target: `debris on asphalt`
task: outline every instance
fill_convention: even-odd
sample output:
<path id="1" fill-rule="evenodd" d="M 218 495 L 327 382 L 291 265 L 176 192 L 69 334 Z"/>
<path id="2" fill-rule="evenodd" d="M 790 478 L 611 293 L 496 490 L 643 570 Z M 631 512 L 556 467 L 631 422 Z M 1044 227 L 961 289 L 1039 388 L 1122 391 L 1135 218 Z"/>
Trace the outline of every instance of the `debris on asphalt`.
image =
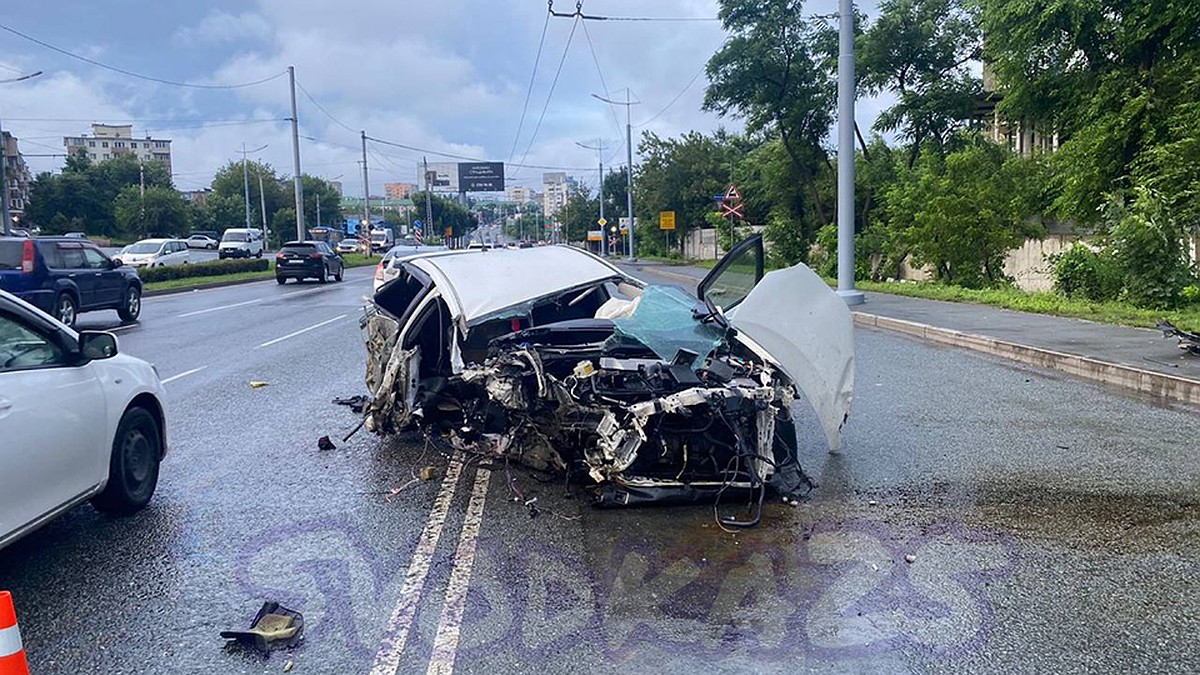
<path id="1" fill-rule="evenodd" d="M 336 445 L 332 442 L 328 436 L 323 436 L 318 439 L 318 448 L 323 451 L 332 450 L 336 449 Z"/>
<path id="2" fill-rule="evenodd" d="M 431 466 L 425 466 L 420 469 L 419 474 L 420 481 L 429 481 L 436 477 L 437 471 L 435 467 Z"/>
<path id="3" fill-rule="evenodd" d="M 1071 446 L 1064 444 L 1057 444 L 1056 447 L 1061 450 L 1069 450 Z"/>
<path id="4" fill-rule="evenodd" d="M 348 406 L 356 414 L 362 414 L 367 406 L 370 402 L 370 398 L 364 395 L 358 395 L 346 398 L 336 398 L 331 401 L 336 405 Z"/>
<path id="5" fill-rule="evenodd" d="M 252 648 L 265 655 L 273 650 L 293 647 L 301 640 L 304 623 L 302 615 L 298 612 L 286 608 L 275 602 L 268 601 L 263 604 L 248 629 L 220 631 L 220 636 L 244 647 Z"/>
<path id="6" fill-rule="evenodd" d="M 283 670 L 285 672 L 289 672 L 293 670 L 294 666 L 294 661 L 290 658 L 285 664 Z"/>
<path id="7" fill-rule="evenodd" d="M 916 556 L 912 554 L 907 554 L 905 557 L 905 561 L 910 564 L 914 563 L 916 559 Z"/>
<path id="8" fill-rule="evenodd" d="M 269 383 L 264 381 L 250 381 L 248 385 L 252 388 L 262 388 L 270 385 Z"/>
<path id="9" fill-rule="evenodd" d="M 1200 355 L 1200 333 L 1184 331 L 1179 329 L 1164 319 L 1158 321 L 1157 327 L 1163 334 L 1163 338 L 1176 338 L 1179 349 L 1194 355 Z"/>
<path id="10" fill-rule="evenodd" d="M 872 507 L 877 505 L 877 501 L 873 499 L 868 501 L 868 506 L 872 506 Z"/>

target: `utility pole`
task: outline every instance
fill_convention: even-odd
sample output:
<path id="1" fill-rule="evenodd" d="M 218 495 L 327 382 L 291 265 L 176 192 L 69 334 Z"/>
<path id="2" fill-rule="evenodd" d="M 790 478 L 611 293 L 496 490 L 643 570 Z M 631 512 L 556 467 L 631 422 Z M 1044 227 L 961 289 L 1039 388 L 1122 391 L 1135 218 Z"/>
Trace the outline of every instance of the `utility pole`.
<path id="1" fill-rule="evenodd" d="M 252 150 L 247 150 L 244 142 L 241 152 L 243 154 L 242 169 L 243 167 L 244 189 L 245 225 L 248 230 L 252 227 L 252 220 L 250 204 L 249 186 L 247 160 L 248 154 L 260 152 L 269 146 L 269 143 Z M 260 193 L 261 191 L 261 172 L 260 175 Z"/>
<path id="2" fill-rule="evenodd" d="M 598 224 L 601 230 L 600 245 L 600 255 L 605 256 L 606 225 L 602 223 L 605 221 L 604 208 L 604 178 L 603 155 L 604 147 L 603 140 L 597 140 L 597 146 L 591 146 L 576 142 L 576 144 L 583 148 L 597 150 L 599 158 L 599 219 Z"/>
<path id="3" fill-rule="evenodd" d="M 247 155 L 246 144 L 243 142 L 242 152 L 243 156 L 242 166 L 243 170 L 244 186 L 244 198 L 245 220 L 245 225 L 247 229 L 251 229 L 251 219 L 247 160 Z"/>
<path id="4" fill-rule="evenodd" d="M 297 240 L 304 240 L 304 218 L 303 199 L 298 128 L 298 118 L 296 100 L 294 66 L 288 65 L 290 92 L 292 136 L 293 140 L 294 180 L 295 207 Z"/>
<path id="5" fill-rule="evenodd" d="M 855 126 L 854 119 L 855 97 L 854 17 L 852 0 L 840 0 L 838 83 L 838 141 L 837 212 L 838 234 L 838 293 L 848 305 L 856 305 L 865 302 L 863 292 L 855 290 L 854 233 L 855 175 Z"/>
<path id="6" fill-rule="evenodd" d="M 424 226 L 429 229 L 422 232 L 422 241 L 426 233 L 432 233 L 433 224 L 431 204 L 431 187 L 427 159 L 423 157 L 424 173 L 426 188 L 426 222 Z"/>
<path id="7" fill-rule="evenodd" d="M 627 138 L 626 142 L 627 150 L 627 208 L 629 220 L 628 241 L 628 260 L 632 261 L 635 259 L 634 232 L 635 215 L 633 205 L 632 159 L 631 106 L 642 102 L 632 100 L 630 90 L 626 88 L 626 101 L 614 101 L 596 94 L 591 94 L 594 98 L 613 105 L 625 105 L 627 112 Z M 851 0 L 843 0 L 844 3 Z"/>
<path id="8" fill-rule="evenodd" d="M 264 240 L 269 247 L 269 232 L 265 207 L 265 196 L 262 175 L 260 171 L 257 177 L 260 190 L 260 208 L 262 225 Z"/>
<path id="9" fill-rule="evenodd" d="M 2 124 L 0 124 L 0 204 L 0 217 L 3 221 L 3 236 L 12 236 L 12 221 L 10 209 L 10 198 L 7 171 L 6 144 L 3 137 Z M 11 83 L 31 79 L 40 75 L 44 71 L 37 71 L 33 73 L 10 79 L 0 80 L 0 83 Z"/>
<path id="10" fill-rule="evenodd" d="M 139 172 L 140 194 L 140 214 L 139 218 L 143 231 L 147 231 L 145 216 L 145 189 L 144 166 L 143 162 L 139 158 Z"/>
<path id="11" fill-rule="evenodd" d="M 370 225 L 370 213 L 369 188 L 367 158 L 367 150 L 365 130 L 361 130 L 362 150 L 362 161 L 363 179 L 364 201 L 364 216 L 363 223 L 369 233 Z"/>

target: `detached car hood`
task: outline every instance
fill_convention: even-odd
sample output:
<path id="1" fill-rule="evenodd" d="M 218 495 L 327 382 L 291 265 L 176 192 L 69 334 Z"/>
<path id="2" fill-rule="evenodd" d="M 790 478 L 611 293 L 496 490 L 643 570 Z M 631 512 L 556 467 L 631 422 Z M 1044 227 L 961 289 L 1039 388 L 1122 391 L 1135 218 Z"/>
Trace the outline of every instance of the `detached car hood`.
<path id="1" fill-rule="evenodd" d="M 730 324 L 764 350 L 763 356 L 773 361 L 787 374 L 810 401 L 832 450 L 840 449 L 840 429 L 849 414 L 854 381 L 854 350 L 852 317 L 843 299 L 833 292 L 825 282 L 807 266 L 800 264 L 792 267 L 767 273 L 742 302 L 727 314 Z"/>

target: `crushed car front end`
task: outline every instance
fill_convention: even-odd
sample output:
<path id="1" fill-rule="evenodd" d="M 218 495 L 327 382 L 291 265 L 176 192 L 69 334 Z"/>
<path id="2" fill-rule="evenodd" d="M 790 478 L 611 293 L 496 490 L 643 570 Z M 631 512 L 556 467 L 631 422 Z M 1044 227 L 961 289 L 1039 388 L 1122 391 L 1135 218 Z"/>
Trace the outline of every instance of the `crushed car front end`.
<path id="1" fill-rule="evenodd" d="M 381 434 L 416 429 L 459 450 L 518 463 L 592 484 L 597 506 L 714 501 L 731 492 L 748 492 L 761 501 L 769 490 L 788 501 L 802 499 L 814 486 L 799 465 L 792 409 L 799 387 L 788 369 L 714 307 L 707 307 L 674 287 L 646 286 L 606 262 L 575 249 L 557 248 L 457 254 L 406 261 L 399 279 L 381 288 L 362 321 L 368 350 L 367 384 L 374 398 L 367 410 L 366 428 Z M 477 284 L 545 263 L 547 275 L 572 262 L 586 263 L 590 271 L 561 274 L 561 286 L 535 284 L 524 294 L 482 303 L 463 287 L 455 269 L 473 266 Z"/>

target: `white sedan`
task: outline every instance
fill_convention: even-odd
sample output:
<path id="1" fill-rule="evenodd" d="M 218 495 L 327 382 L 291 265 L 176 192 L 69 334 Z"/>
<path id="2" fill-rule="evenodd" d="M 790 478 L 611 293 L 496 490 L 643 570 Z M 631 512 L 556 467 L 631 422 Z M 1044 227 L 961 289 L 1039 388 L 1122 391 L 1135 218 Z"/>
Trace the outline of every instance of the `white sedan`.
<path id="1" fill-rule="evenodd" d="M 211 250 L 216 250 L 219 245 L 219 241 L 212 237 L 202 234 L 195 234 L 184 240 L 188 248 L 195 248 Z"/>
<path id="2" fill-rule="evenodd" d="M 110 333 L 87 331 L 76 333 L 26 302 L 0 290 L 0 439 L 0 549 L 87 499 L 101 512 L 119 515 L 132 513 L 147 505 L 156 487 L 160 463 L 167 449 L 163 386 L 154 367 L 145 361 L 118 353 L 117 338 Z"/>
<path id="3" fill-rule="evenodd" d="M 188 264 L 190 260 L 188 245 L 184 240 L 155 238 L 141 240 L 122 249 L 118 256 L 122 263 L 131 267 L 153 267 Z"/>

